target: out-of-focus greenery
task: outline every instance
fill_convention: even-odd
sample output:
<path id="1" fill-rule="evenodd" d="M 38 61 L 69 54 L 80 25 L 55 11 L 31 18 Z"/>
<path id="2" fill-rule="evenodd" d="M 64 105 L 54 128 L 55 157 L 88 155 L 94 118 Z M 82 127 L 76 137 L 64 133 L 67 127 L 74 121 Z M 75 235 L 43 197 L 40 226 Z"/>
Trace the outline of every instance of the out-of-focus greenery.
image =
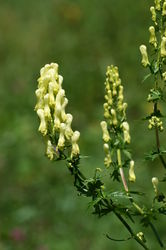
<path id="1" fill-rule="evenodd" d="M 145 101 L 151 84 L 150 80 L 140 83 L 146 73 L 140 64 L 139 45 L 148 41 L 148 34 L 147 29 L 150 22 L 149 6 L 153 1 L 141 0 L 137 1 L 129 0 L 91 0 L 50 0 L 44 1 L 0 0 L 0 79 L 1 83 L 0 94 L 1 105 L 0 134 L 1 132 L 0 149 L 0 250 L 80 250 L 139 249 L 135 242 L 131 241 L 120 243 L 113 242 L 106 239 L 105 234 L 109 233 L 114 238 L 127 238 L 127 233 L 111 214 L 100 220 L 91 214 L 91 209 L 87 210 L 89 201 L 82 197 L 78 197 L 72 184 L 72 180 L 65 166 L 59 163 L 50 163 L 44 155 L 45 149 L 42 139 L 37 131 L 39 123 L 33 108 L 35 104 L 35 91 L 40 68 L 47 63 L 56 62 L 60 65 L 60 74 L 64 76 L 64 87 L 69 100 L 68 111 L 74 115 L 74 125 L 81 133 L 81 153 L 89 156 L 82 164 L 86 173 L 90 175 L 95 167 L 103 167 L 103 158 L 101 134 L 99 123 L 103 114 L 102 106 L 103 102 L 104 84 L 106 66 L 112 63 L 119 66 L 125 89 L 125 96 L 129 106 L 128 115 L 131 129 L 133 158 L 137 160 L 136 171 L 138 180 L 135 188 L 148 191 L 150 198 L 153 194 L 151 178 L 156 173 L 160 175 L 160 165 L 156 162 L 152 165 L 143 162 L 144 153 L 149 151 L 155 144 L 153 132 L 148 132 L 146 123 L 141 120 L 152 107 L 147 105 Z M 164 235 L 164 223 L 161 219 L 155 223 L 162 237 Z M 151 249 L 158 249 L 150 231 L 148 231 Z M 141 227 L 135 229 L 140 231 Z"/>

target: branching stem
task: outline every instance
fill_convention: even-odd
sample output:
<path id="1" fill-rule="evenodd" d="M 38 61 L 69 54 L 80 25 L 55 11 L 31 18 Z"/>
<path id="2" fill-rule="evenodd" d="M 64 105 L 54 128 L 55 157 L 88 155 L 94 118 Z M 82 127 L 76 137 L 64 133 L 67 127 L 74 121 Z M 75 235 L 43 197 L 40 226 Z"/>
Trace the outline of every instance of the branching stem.
<path id="1" fill-rule="evenodd" d="M 149 249 L 145 244 L 133 231 L 129 225 L 120 214 L 115 211 L 114 212 L 114 213 L 117 217 L 122 223 L 129 232 L 132 238 L 136 240 L 144 249 L 149 250 Z"/>
<path id="2" fill-rule="evenodd" d="M 156 143 L 157 151 L 159 155 L 159 158 L 164 168 L 166 168 L 166 163 L 163 157 L 160 153 L 160 144 L 159 131 L 157 126 L 156 125 L 155 129 Z M 155 103 L 154 106 L 154 113 L 157 112 L 157 103 Z"/>

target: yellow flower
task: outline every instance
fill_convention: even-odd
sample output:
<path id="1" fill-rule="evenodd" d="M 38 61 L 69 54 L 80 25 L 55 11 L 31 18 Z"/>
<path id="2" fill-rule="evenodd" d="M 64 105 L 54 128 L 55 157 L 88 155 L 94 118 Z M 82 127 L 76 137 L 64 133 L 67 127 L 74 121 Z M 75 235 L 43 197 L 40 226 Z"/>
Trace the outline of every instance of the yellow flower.
<path id="1" fill-rule="evenodd" d="M 145 45 L 141 45 L 140 47 L 140 51 L 142 55 L 142 62 L 141 62 L 144 67 L 148 67 L 146 66 L 150 65 L 147 52 L 147 49 Z"/>

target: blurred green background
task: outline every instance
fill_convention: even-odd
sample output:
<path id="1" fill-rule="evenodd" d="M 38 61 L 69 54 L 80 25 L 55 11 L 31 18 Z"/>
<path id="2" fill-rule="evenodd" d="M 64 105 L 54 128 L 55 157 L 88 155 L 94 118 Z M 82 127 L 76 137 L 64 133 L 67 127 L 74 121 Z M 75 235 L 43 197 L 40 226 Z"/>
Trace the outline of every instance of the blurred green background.
<path id="1" fill-rule="evenodd" d="M 59 63 L 59 72 L 64 78 L 63 86 L 69 100 L 68 111 L 74 115 L 74 125 L 81 133 L 80 145 L 82 154 L 90 156 L 82 164 L 86 173 L 90 175 L 95 168 L 103 166 L 103 158 L 101 134 L 99 123 L 103 118 L 103 104 L 104 84 L 106 66 L 112 63 L 119 66 L 121 75 L 125 88 L 125 99 L 128 103 L 128 116 L 131 128 L 133 157 L 136 161 L 137 184 L 133 188 L 147 190 L 147 201 L 153 194 L 151 178 L 156 172 L 159 176 L 163 174 L 157 161 L 153 165 L 143 162 L 144 153 L 150 151 L 155 143 L 153 133 L 147 130 L 147 124 L 140 120 L 153 108 L 146 104 L 145 100 L 152 82 L 148 79 L 144 84 L 140 83 L 147 72 L 140 66 L 139 44 L 148 42 L 148 26 L 150 22 L 149 6 L 153 1 L 141 0 L 137 1 L 129 0 L 76 0 L 38 0 L 34 1 L 14 0 L 0 0 L 0 79 L 1 83 L 0 94 L 0 129 L 1 136 L 0 145 L 0 250 L 77 250 L 142 249 L 134 241 L 118 243 L 107 240 L 104 234 L 108 233 L 115 238 L 129 237 L 123 226 L 111 214 L 101 219 L 96 218 L 88 207 L 88 200 L 78 196 L 73 186 L 72 179 L 66 167 L 59 163 L 50 163 L 44 155 L 45 146 L 41 136 L 37 131 L 39 124 L 34 108 L 36 99 L 34 93 L 37 86 L 37 80 L 40 68 L 47 63 L 54 62 Z M 146 231 L 151 249 L 159 249 L 150 231 Z M 162 237 L 165 235 L 163 217 L 155 223 Z M 114 182 L 111 187 L 114 191 Z M 139 226 L 136 231 L 142 230 Z"/>

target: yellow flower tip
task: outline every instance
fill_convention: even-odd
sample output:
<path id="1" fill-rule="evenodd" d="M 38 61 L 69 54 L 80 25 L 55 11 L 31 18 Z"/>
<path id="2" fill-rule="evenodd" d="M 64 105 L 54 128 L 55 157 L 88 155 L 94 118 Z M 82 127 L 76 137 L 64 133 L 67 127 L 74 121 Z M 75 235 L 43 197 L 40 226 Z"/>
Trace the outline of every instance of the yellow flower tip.
<path id="1" fill-rule="evenodd" d="M 134 162 L 132 159 L 130 162 L 129 175 L 129 181 L 131 182 L 135 182 L 136 181 L 136 177 L 134 171 Z"/>
<path id="2" fill-rule="evenodd" d="M 46 119 L 50 119 L 51 118 L 51 114 L 49 104 L 49 94 L 46 94 L 44 97 L 44 114 Z"/>
<path id="3" fill-rule="evenodd" d="M 73 116 L 70 114 L 66 114 L 66 126 L 65 135 L 68 140 L 70 140 L 73 134 L 73 132 L 71 128 L 71 124 L 73 119 Z"/>
<path id="4" fill-rule="evenodd" d="M 163 131 L 164 127 L 163 129 L 163 123 L 160 119 L 159 117 L 153 116 L 149 119 L 149 123 L 148 127 L 149 129 L 156 128 L 156 127 L 161 131 Z"/>
<path id="5" fill-rule="evenodd" d="M 96 168 L 97 173 L 98 172 L 102 172 L 102 169 L 100 168 Z"/>
<path id="6" fill-rule="evenodd" d="M 159 182 L 157 177 L 153 177 L 152 179 L 152 183 L 154 190 L 157 195 L 158 192 L 158 186 Z"/>
<path id="7" fill-rule="evenodd" d="M 131 139 L 130 136 L 129 129 L 129 125 L 127 121 L 126 121 L 124 122 L 123 122 L 121 126 L 122 126 L 124 137 L 124 142 L 128 143 L 129 144 Z"/>
<path id="8" fill-rule="evenodd" d="M 162 75 L 164 81 L 166 81 L 166 73 L 165 71 Z"/>
<path id="9" fill-rule="evenodd" d="M 65 136 L 66 124 L 65 123 L 61 123 L 60 126 L 60 131 L 58 143 L 57 145 L 58 149 L 63 150 L 65 145 Z"/>
<path id="10" fill-rule="evenodd" d="M 156 49 L 157 45 L 157 39 L 155 34 L 155 30 L 154 26 L 150 26 L 149 28 L 150 36 L 149 43 L 155 47 Z"/>
<path id="11" fill-rule="evenodd" d="M 35 107 L 35 111 L 37 111 L 37 109 L 42 109 L 44 106 L 44 99 L 43 101 L 44 93 L 44 89 L 42 88 L 40 88 L 36 90 L 35 93 L 35 94 L 37 98 L 37 103 Z"/>
<path id="12" fill-rule="evenodd" d="M 78 141 L 80 137 L 80 132 L 79 131 L 75 131 L 73 134 L 71 139 L 72 145 L 71 158 L 72 158 L 79 155 L 80 153 L 79 146 L 78 145 Z"/>
<path id="13" fill-rule="evenodd" d="M 109 154 L 105 156 L 104 160 L 104 164 L 106 168 L 109 168 L 112 162 L 112 160 L 110 154 L 109 152 Z"/>
<path id="14" fill-rule="evenodd" d="M 160 11 L 161 9 L 161 0 L 154 0 L 155 4 L 155 6 L 156 10 Z"/>
<path id="15" fill-rule="evenodd" d="M 166 14 L 166 0 L 163 4 L 162 15 L 165 16 Z"/>
<path id="16" fill-rule="evenodd" d="M 51 106 L 55 104 L 55 102 L 54 93 L 56 95 L 58 93 L 59 89 L 59 84 L 58 86 L 57 82 L 49 82 L 48 89 L 49 94 L 50 98 L 50 104 L 49 102 L 50 106 Z"/>
<path id="17" fill-rule="evenodd" d="M 50 160 L 53 160 L 55 151 L 54 152 L 54 148 L 50 140 L 49 141 L 48 139 L 47 144 L 46 154 Z"/>
<path id="18" fill-rule="evenodd" d="M 109 154 L 109 147 L 108 143 L 104 143 L 103 147 L 104 149 L 104 151 L 106 155 Z"/>
<path id="19" fill-rule="evenodd" d="M 58 64 L 54 63 L 50 63 L 52 64 L 47 64 L 43 67 L 41 68 L 40 73 L 41 77 L 51 74 L 53 77 L 58 75 L 58 66 L 59 68 Z"/>
<path id="20" fill-rule="evenodd" d="M 47 126 L 45 118 L 44 111 L 43 109 L 38 109 L 37 112 L 38 117 L 39 115 L 40 121 L 40 125 L 38 130 L 43 134 L 44 137 L 47 133 Z"/>
<path id="21" fill-rule="evenodd" d="M 104 121 L 103 120 L 100 124 L 103 132 L 103 138 L 104 142 L 109 142 L 110 138 L 109 133 L 107 127 L 107 123 Z"/>
<path id="22" fill-rule="evenodd" d="M 138 234 L 137 232 L 137 236 L 141 241 L 146 242 L 143 232 L 139 232 Z"/>
<path id="23" fill-rule="evenodd" d="M 166 37 L 164 36 L 162 37 L 161 46 L 161 57 L 166 57 Z"/>
<path id="24" fill-rule="evenodd" d="M 144 67 L 148 67 L 146 66 L 150 65 L 147 52 L 147 49 L 145 45 L 141 45 L 140 47 L 140 51 L 142 56 L 142 61 L 141 62 Z"/>
<path id="25" fill-rule="evenodd" d="M 112 118 L 112 122 L 114 126 L 117 126 L 118 123 L 115 109 L 111 109 Z"/>
<path id="26" fill-rule="evenodd" d="M 151 6 L 150 9 L 150 11 L 152 15 L 152 21 L 156 22 L 156 12 L 154 6 Z"/>

